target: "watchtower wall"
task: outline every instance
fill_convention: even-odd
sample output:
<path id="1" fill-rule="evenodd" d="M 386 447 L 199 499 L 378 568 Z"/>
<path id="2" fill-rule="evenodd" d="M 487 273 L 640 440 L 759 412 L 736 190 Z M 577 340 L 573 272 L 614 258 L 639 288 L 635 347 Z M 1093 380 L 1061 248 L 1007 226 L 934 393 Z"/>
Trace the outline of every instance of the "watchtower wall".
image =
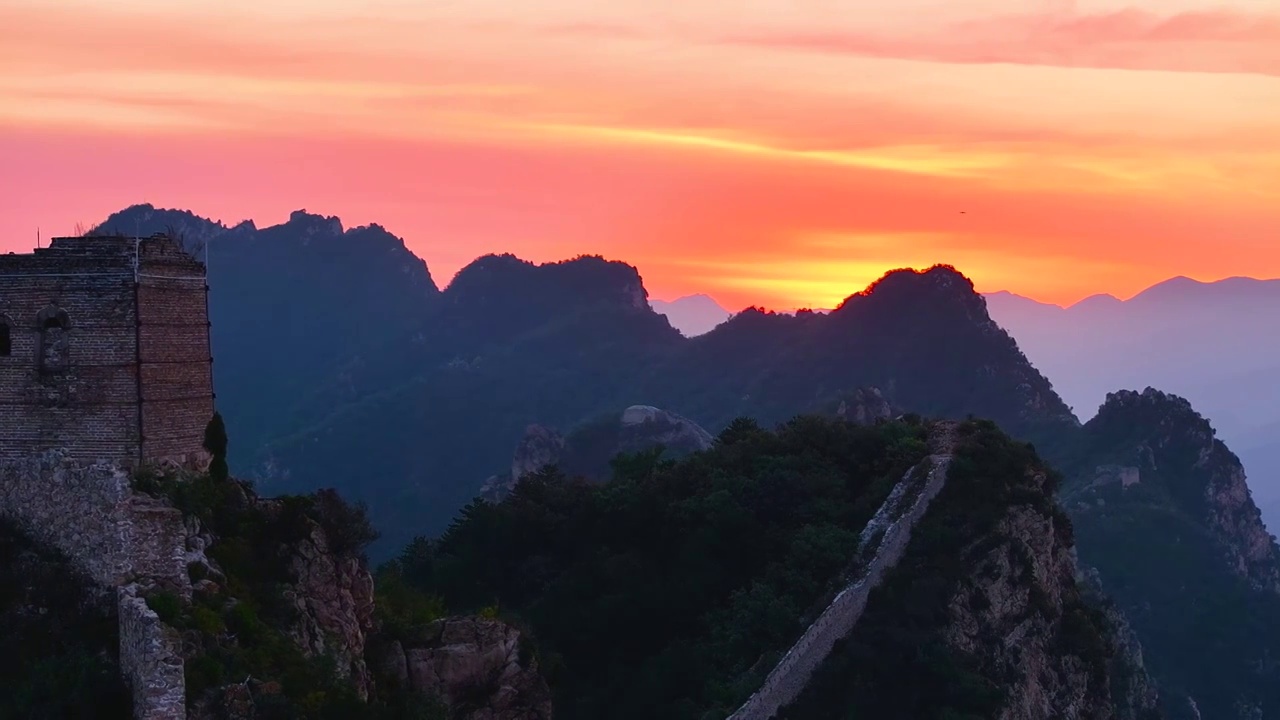
<path id="1" fill-rule="evenodd" d="M 30 254 L 0 256 L 0 514 L 17 522 L 29 535 L 62 551 L 101 585 L 118 593 L 121 669 L 133 692 L 137 720 L 181 720 L 186 717 L 181 638 L 147 606 L 141 594 L 148 589 L 166 589 L 189 599 L 192 589 L 186 565 L 187 535 L 182 514 L 167 503 L 133 492 L 131 471 L 138 463 L 174 461 L 185 464 L 204 459 L 203 432 L 214 411 L 205 268 L 168 237 L 139 239 L 112 237 L 59 238 Z"/>
<path id="2" fill-rule="evenodd" d="M 145 242 L 140 247 L 137 292 L 139 406 L 142 459 L 151 461 L 174 460 L 184 464 L 204 459 L 203 440 L 204 431 L 214 412 L 208 292 L 204 265 L 193 259 L 174 242 Z"/>
<path id="3" fill-rule="evenodd" d="M 70 455 L 88 461 L 125 459 L 138 456 L 137 385 L 135 372 L 137 312 L 133 297 L 132 247 L 120 242 L 45 248 L 28 255 L 0 255 L 0 461 L 19 460 L 49 449 L 64 448 Z"/>
<path id="4" fill-rule="evenodd" d="M 205 268 L 168 238 L 83 237 L 54 239 L 50 246 L 26 255 L 0 256 L 0 462 L 22 459 L 54 448 L 85 462 L 189 461 L 202 457 L 203 430 L 214 412 Z"/>

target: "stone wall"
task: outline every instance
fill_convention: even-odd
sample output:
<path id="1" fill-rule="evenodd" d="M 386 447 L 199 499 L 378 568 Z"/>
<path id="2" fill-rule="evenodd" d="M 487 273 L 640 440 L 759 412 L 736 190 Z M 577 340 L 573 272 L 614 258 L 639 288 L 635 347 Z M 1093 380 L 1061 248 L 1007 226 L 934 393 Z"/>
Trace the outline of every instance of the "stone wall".
<path id="1" fill-rule="evenodd" d="M 0 255 L 0 322 L 7 326 L 10 339 L 8 356 L 0 352 L 0 458 L 20 458 L 42 449 L 59 447 L 84 460 L 118 460 L 134 456 L 138 449 L 137 390 L 133 365 L 136 354 L 136 319 L 133 302 L 132 243 L 72 243 L 57 244 L 28 255 Z M 55 349 L 61 362 L 41 363 Z M 45 328 L 48 320 L 65 322 L 66 327 Z"/>
<path id="2" fill-rule="evenodd" d="M 139 720 L 186 720 L 185 681 L 181 638 L 176 630 L 164 624 L 138 593 L 139 589 L 135 584 L 117 588 L 118 602 L 121 669 L 132 690 L 134 715 Z"/>
<path id="3" fill-rule="evenodd" d="M 158 235 L 150 238 L 96 237 L 60 238 L 30 254 L 0 256 L 0 514 L 12 518 L 29 536 L 62 552 L 102 587 L 118 591 L 122 668 L 135 693 L 135 717 L 159 720 L 185 717 L 181 654 L 175 636 L 146 605 L 138 592 L 163 589 L 190 599 L 191 587 L 186 566 L 185 529 L 181 513 L 162 501 L 133 494 L 128 470 L 143 462 L 204 462 L 203 433 L 214 412 L 205 268 L 171 239 Z"/>
<path id="4" fill-rule="evenodd" d="M 212 388 L 212 364 L 207 307 L 207 288 L 203 265 L 183 253 L 174 243 L 156 241 L 142 244 L 137 294 L 141 410 L 142 454 L 149 460 L 169 459 L 187 463 L 203 455 L 203 433 L 214 411 L 214 396 Z"/>
<path id="5" fill-rule="evenodd" d="M 201 458 L 203 429 L 213 413 L 212 369 L 204 267 L 167 238 L 56 238 L 49 246 L 30 254 L 0 256 L 0 459 L 18 458 L 57 447 L 85 461 L 176 460 L 183 462 Z"/>
<path id="6" fill-rule="evenodd" d="M 805 688 L 813 674 L 830 653 L 836 643 L 852 631 L 866 606 L 869 595 L 901 558 L 910 539 L 911 530 L 927 509 L 930 502 L 942 489 L 951 458 L 949 454 L 937 454 L 924 461 L 930 466 L 922 484 L 911 483 L 915 468 L 899 483 L 862 533 L 859 554 L 863 554 L 865 545 L 879 541 L 867 566 L 859 572 L 855 581 L 839 593 L 772 670 L 760 688 L 728 720 L 769 720 L 782 708 L 794 701 Z M 909 502 L 909 508 L 901 512 Z"/>
<path id="7" fill-rule="evenodd" d="M 112 463 L 84 464 L 62 451 L 48 451 L 29 458 L 0 463 L 0 513 L 11 519 L 32 538 L 59 550 L 99 585 L 118 591 L 121 669 L 135 694 L 135 717 L 141 720 L 167 720 L 185 717 L 180 649 L 175 632 L 163 626 L 138 595 L 140 588 L 160 588 L 190 599 L 192 590 L 186 566 L 186 533 L 182 513 L 162 501 L 133 493 L 128 472 Z M 179 657 L 175 670 L 171 658 Z"/>
<path id="8" fill-rule="evenodd" d="M 171 507 L 149 503 L 132 493 L 129 473 L 111 463 L 85 464 L 56 449 L 26 459 L 0 462 L 0 513 L 14 520 L 28 535 L 63 552 L 100 585 L 111 588 L 145 577 L 177 590 L 189 586 L 184 560 L 182 515 Z"/>

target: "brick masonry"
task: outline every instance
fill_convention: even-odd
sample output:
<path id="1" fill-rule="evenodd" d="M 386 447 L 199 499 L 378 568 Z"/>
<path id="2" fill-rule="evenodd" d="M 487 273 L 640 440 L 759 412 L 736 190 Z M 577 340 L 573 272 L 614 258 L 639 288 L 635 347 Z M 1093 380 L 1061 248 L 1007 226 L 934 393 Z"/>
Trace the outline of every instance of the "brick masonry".
<path id="1" fill-rule="evenodd" d="M 56 447 L 85 462 L 188 461 L 201 459 L 203 431 L 214 410 L 205 269 L 169 238 L 59 238 L 31 254 L 0 256 L 0 320 L 9 334 L 8 356 L 0 343 L 0 459 L 20 458 Z"/>
<path id="2" fill-rule="evenodd" d="M 214 411 L 205 267 L 183 251 L 175 240 L 157 236 L 138 240 L 118 237 L 57 238 L 47 247 L 25 255 L 0 255 L 0 512 L 16 521 L 29 535 L 62 551 L 100 585 L 117 592 L 121 668 L 133 691 L 135 717 L 144 720 L 178 720 L 186 717 L 181 645 L 176 632 L 163 624 L 139 594 L 160 587 L 190 598 L 191 588 L 185 562 L 186 534 L 181 513 L 161 501 L 132 493 L 130 474 L 141 463 L 204 463 L 203 432 Z"/>

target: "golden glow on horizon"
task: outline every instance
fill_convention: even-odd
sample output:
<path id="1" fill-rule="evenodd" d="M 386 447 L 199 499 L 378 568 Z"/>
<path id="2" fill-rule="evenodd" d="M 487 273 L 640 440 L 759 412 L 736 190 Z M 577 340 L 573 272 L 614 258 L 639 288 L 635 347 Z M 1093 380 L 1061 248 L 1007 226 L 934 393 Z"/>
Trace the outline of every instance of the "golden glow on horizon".
<path id="1" fill-rule="evenodd" d="M 829 307 L 893 267 L 954 263 L 983 290 L 1006 289 L 1062 305 L 1101 291 L 1123 296 L 1167 277 L 1280 276 L 1280 12 L 1246 0 L 987 0 L 762 4 L 696 0 L 657 9 L 641 0 L 602 4 L 576 0 L 483 0 L 449 4 L 380 0 L 353 6 L 335 0 L 190 2 L 9 0 L 0 9 L 0 180 L 10 204 L 0 221 L 1 250 L 25 249 L 35 227 L 68 229 L 138 201 L 268 225 L 300 207 L 341 216 L 348 226 L 377 221 L 405 238 L 442 283 L 477 254 L 506 250 L 539 262 L 591 251 L 638 265 L 654 298 L 706 292 L 730 306 Z"/>

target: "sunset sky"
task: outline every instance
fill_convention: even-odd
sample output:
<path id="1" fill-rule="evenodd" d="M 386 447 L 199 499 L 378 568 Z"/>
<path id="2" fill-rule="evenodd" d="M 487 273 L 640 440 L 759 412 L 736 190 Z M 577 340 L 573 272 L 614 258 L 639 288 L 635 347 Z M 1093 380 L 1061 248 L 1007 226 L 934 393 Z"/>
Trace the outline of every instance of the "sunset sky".
<path id="1" fill-rule="evenodd" d="M 596 252 L 637 265 L 653 298 L 706 291 L 727 306 L 829 307 L 890 268 L 952 262 L 986 291 L 1004 289 L 1062 304 L 1102 291 L 1125 297 L 1171 275 L 1280 277 L 1280 5 L 1274 0 L 563 0 L 98 0 L 0 0 L 0 250 L 26 251 L 42 234 L 64 234 L 138 201 L 185 209 L 226 222 L 278 223 L 296 208 L 341 217 L 348 226 L 376 222 L 405 239 L 443 285 L 464 264 L 482 253 L 507 251 L 537 262 Z"/>

